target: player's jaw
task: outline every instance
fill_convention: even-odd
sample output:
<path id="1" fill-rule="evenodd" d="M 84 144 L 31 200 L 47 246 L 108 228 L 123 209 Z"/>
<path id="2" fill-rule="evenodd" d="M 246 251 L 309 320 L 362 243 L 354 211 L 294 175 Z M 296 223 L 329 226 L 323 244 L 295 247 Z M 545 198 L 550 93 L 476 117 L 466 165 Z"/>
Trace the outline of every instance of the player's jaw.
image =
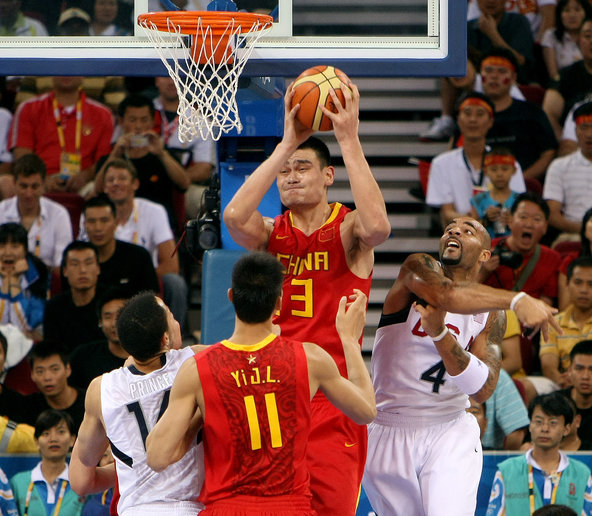
<path id="1" fill-rule="evenodd" d="M 441 239 L 440 252 L 440 260 L 444 265 L 451 266 L 461 264 L 463 253 L 462 243 L 457 237 L 446 235 Z"/>

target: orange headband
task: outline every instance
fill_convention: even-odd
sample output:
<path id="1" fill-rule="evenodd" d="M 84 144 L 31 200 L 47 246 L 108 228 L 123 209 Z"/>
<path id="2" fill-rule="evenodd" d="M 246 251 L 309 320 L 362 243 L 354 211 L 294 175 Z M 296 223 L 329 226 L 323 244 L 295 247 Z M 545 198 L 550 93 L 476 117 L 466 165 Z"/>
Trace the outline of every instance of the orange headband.
<path id="1" fill-rule="evenodd" d="M 515 71 L 515 67 L 509 59 L 502 57 L 496 56 L 492 56 L 484 59 L 481 64 L 481 68 L 488 65 L 493 66 L 508 68 L 513 72 Z"/>
<path id="2" fill-rule="evenodd" d="M 487 155 L 484 160 L 484 166 L 486 167 L 492 165 L 501 165 L 505 164 L 515 166 L 515 159 L 513 156 L 505 155 L 499 155 L 493 154 L 491 155 Z"/>
<path id="3" fill-rule="evenodd" d="M 577 117 L 576 116 L 575 121 L 576 125 L 578 125 L 586 123 L 592 123 L 592 115 L 581 115 Z"/>
<path id="4" fill-rule="evenodd" d="M 483 108 L 489 113 L 490 117 L 493 117 L 493 111 L 491 107 L 488 103 L 481 99 L 476 97 L 469 97 L 462 102 L 459 108 L 459 112 L 463 110 L 466 106 L 478 106 Z"/>

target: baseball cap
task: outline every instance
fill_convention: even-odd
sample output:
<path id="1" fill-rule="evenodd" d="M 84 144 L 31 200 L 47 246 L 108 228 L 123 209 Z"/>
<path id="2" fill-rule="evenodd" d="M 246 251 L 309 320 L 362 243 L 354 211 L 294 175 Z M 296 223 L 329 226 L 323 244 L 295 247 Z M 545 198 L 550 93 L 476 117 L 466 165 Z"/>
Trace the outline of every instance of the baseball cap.
<path id="1" fill-rule="evenodd" d="M 79 8 L 73 7 L 74 8 L 69 8 L 63 11 L 60 16 L 58 22 L 58 26 L 60 26 L 66 22 L 75 19 L 83 20 L 85 22 L 89 24 L 91 23 L 91 18 L 89 14 L 85 11 Z"/>

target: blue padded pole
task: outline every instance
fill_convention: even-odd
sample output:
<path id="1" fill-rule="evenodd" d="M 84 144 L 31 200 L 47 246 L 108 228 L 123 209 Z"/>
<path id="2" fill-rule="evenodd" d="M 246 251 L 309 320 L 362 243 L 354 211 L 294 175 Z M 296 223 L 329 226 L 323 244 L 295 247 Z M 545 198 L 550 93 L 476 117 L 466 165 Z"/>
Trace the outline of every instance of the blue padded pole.
<path id="1" fill-rule="evenodd" d="M 164 10 L 173 11 L 179 10 L 179 7 L 176 5 L 170 0 L 160 0 L 161 5 L 166 9 Z"/>

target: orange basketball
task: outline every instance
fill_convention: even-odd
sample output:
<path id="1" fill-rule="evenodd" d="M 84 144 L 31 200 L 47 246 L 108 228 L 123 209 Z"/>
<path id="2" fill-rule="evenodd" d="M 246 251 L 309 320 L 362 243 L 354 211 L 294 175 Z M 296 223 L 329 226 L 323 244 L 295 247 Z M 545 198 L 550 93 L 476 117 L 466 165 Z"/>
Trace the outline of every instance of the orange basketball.
<path id="1" fill-rule="evenodd" d="M 349 89 L 345 84 L 348 80 L 347 74 L 332 66 L 317 66 L 305 70 L 296 80 L 293 86 L 294 92 L 292 99 L 292 107 L 299 103 L 300 107 L 296 117 L 303 125 L 312 129 L 322 131 L 332 130 L 332 121 L 324 115 L 319 107 L 323 106 L 336 114 L 336 108 L 330 93 L 331 88 L 335 91 L 340 102 L 345 106 L 345 99 L 341 88 Z"/>

